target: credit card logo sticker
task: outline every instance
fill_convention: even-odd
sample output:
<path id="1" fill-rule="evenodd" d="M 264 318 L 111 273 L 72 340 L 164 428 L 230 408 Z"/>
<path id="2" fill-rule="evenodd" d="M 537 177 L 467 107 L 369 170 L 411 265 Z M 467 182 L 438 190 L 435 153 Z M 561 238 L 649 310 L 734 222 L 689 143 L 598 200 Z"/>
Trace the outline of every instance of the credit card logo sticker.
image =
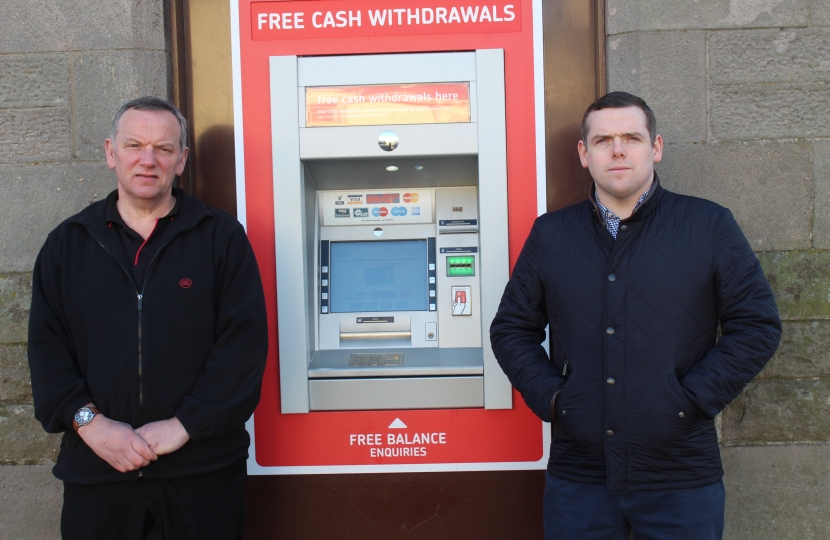
<path id="1" fill-rule="evenodd" d="M 392 207 L 391 212 L 393 216 L 406 216 L 407 212 L 407 208 L 402 206 L 400 207 Z"/>
<path id="2" fill-rule="evenodd" d="M 369 213 L 368 208 L 356 208 L 353 210 L 353 214 L 355 218 L 364 218 L 369 217 Z"/>
<path id="3" fill-rule="evenodd" d="M 419 206 L 414 206 L 416 207 L 412 207 L 411 211 L 413 216 L 420 216 L 421 214 L 421 210 Z"/>
<path id="4" fill-rule="evenodd" d="M 335 201 L 335 205 L 344 205 L 345 203 L 346 202 L 342 200 L 342 194 L 341 196 L 337 196 L 337 200 Z"/>
<path id="5" fill-rule="evenodd" d="M 361 195 L 349 195 L 347 196 L 348 202 L 348 204 L 363 204 L 363 196 Z"/>
<path id="6" fill-rule="evenodd" d="M 405 193 L 403 196 L 403 202 L 406 203 L 415 203 L 419 202 L 419 197 L 418 193 Z"/>
<path id="7" fill-rule="evenodd" d="M 386 207 L 374 207 L 376 208 L 372 208 L 372 215 L 375 217 L 385 217 L 388 213 L 388 211 Z"/>
<path id="8" fill-rule="evenodd" d="M 349 218 L 350 216 L 350 209 L 346 208 L 342 209 L 335 209 L 335 218 Z"/>

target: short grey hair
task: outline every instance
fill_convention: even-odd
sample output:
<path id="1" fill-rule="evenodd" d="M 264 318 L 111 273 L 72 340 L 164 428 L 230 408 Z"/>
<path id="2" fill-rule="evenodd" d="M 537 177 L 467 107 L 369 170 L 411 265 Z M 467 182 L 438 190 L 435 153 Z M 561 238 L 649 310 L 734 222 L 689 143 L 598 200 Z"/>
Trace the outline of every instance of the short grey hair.
<path id="1" fill-rule="evenodd" d="M 152 96 L 145 96 L 130 101 L 122 105 L 115 115 L 109 137 L 114 143 L 118 128 L 121 118 L 126 111 L 133 109 L 147 111 L 164 111 L 169 112 L 174 115 L 178 122 L 180 129 L 180 150 L 187 148 L 187 140 L 188 136 L 187 121 L 177 107 L 171 103 L 163 99 Z"/>

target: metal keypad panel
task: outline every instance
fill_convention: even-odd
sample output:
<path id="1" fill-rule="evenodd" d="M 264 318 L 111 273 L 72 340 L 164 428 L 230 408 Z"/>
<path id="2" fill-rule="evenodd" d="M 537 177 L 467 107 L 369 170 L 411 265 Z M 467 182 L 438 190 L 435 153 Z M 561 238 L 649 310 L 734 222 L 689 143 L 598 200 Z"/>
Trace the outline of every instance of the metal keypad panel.
<path id="1" fill-rule="evenodd" d="M 350 357 L 349 366 L 398 366 L 403 365 L 404 357 L 403 353 L 384 353 L 380 354 L 351 354 Z"/>

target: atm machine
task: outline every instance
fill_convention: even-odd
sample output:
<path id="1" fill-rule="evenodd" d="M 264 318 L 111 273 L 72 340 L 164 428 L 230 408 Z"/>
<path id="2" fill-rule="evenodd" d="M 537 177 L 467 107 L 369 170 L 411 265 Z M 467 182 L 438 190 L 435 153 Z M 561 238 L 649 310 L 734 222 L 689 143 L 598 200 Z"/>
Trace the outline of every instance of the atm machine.
<path id="1" fill-rule="evenodd" d="M 473 52 L 312 57 L 282 56 L 270 58 L 270 91 L 275 220 L 280 396 L 282 414 L 318 411 L 466 408 L 511 409 L 512 387 L 495 360 L 489 344 L 489 327 L 509 276 L 504 71 L 503 50 L 493 49 Z M 365 104 L 357 120 L 340 111 L 340 118 L 317 122 L 340 89 L 347 88 L 350 101 L 358 101 L 384 85 L 432 85 L 439 90 L 448 84 L 462 94 L 449 116 L 410 115 L 397 104 L 397 113 L 385 114 Z"/>

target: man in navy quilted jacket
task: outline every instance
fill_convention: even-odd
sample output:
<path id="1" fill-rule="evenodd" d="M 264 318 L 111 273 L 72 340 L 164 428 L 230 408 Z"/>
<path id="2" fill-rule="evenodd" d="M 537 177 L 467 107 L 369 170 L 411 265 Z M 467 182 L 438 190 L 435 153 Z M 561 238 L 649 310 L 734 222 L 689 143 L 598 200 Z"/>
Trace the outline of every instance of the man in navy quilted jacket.
<path id="1" fill-rule="evenodd" d="M 553 427 L 544 498 L 545 539 L 628 539 L 632 529 L 637 539 L 677 539 L 706 540 L 722 538 L 725 494 L 714 418 L 762 369 L 779 345 L 781 326 L 774 298 L 758 261 L 729 210 L 707 200 L 675 194 L 662 188 L 652 165 L 662 158 L 663 140 L 656 132 L 655 115 L 641 98 L 622 92 L 612 92 L 595 101 L 584 114 L 578 150 L 583 167 L 588 168 L 594 181 L 587 201 L 538 217 L 518 259 L 491 328 L 491 342 L 498 361 L 529 407 Z M 546 326 L 549 330 L 549 357 L 543 346 Z"/>

